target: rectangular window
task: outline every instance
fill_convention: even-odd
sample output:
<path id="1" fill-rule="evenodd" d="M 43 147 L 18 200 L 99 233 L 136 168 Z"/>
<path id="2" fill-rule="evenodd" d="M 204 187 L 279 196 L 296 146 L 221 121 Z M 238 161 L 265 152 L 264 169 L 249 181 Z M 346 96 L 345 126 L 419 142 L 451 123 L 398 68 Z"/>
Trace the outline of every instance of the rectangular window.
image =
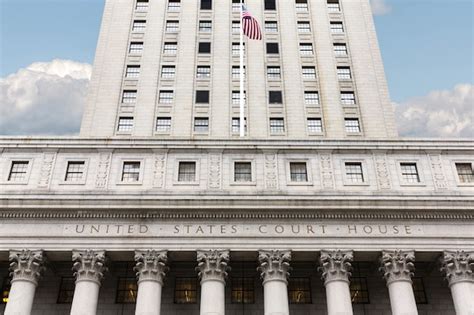
<path id="1" fill-rule="evenodd" d="M 76 182 L 81 181 L 84 177 L 85 166 L 85 162 L 83 161 L 69 161 L 67 165 L 67 167 L 65 177 L 65 181 L 68 182 Z"/>
<path id="2" fill-rule="evenodd" d="M 302 67 L 302 77 L 305 79 L 316 79 L 316 68 L 312 66 L 304 66 L 306 67 Z"/>
<path id="3" fill-rule="evenodd" d="M 270 133 L 273 134 L 280 134 L 285 132 L 284 121 L 284 119 L 282 118 L 270 118 Z"/>
<path id="4" fill-rule="evenodd" d="M 232 69 L 232 79 L 240 79 L 240 66 L 233 66 Z M 245 66 L 243 69 L 243 75 L 245 78 Z"/>
<path id="5" fill-rule="evenodd" d="M 232 43 L 232 55 L 235 56 L 240 56 L 240 44 L 238 43 Z M 245 43 L 243 46 L 243 53 L 245 56 Z"/>
<path id="6" fill-rule="evenodd" d="M 164 104 L 169 104 L 174 102 L 174 91 L 168 90 L 161 90 L 159 93 L 159 103 Z"/>
<path id="7" fill-rule="evenodd" d="M 71 304 L 73 300 L 73 298 L 75 287 L 75 278 L 73 277 L 61 277 L 60 287 L 57 302 L 59 304 Z"/>
<path id="8" fill-rule="evenodd" d="M 278 32 L 278 23 L 275 21 L 265 21 L 265 32 L 271 33 L 275 33 Z"/>
<path id="9" fill-rule="evenodd" d="M 347 56 L 348 54 L 347 48 L 346 44 L 342 43 L 337 43 L 335 44 L 334 45 L 334 51 L 336 56 Z"/>
<path id="10" fill-rule="evenodd" d="M 310 278 L 305 278 L 291 277 L 288 284 L 289 302 L 292 304 L 312 304 L 311 293 L 311 287 Z"/>
<path id="11" fill-rule="evenodd" d="M 295 6 L 296 12 L 307 12 L 308 10 L 308 5 L 307 0 L 296 0 Z"/>
<path id="12" fill-rule="evenodd" d="M 126 69 L 126 77 L 129 78 L 138 78 L 140 74 L 140 66 L 136 65 L 128 65 Z"/>
<path id="13" fill-rule="evenodd" d="M 211 53 L 211 43 L 209 42 L 200 42 L 199 44 L 198 53 L 205 54 L 207 54 Z"/>
<path id="14" fill-rule="evenodd" d="M 232 133 L 236 133 L 236 134 L 240 132 L 240 117 L 235 117 L 233 118 L 232 119 Z M 246 132 L 247 126 L 247 122 L 245 116 L 244 119 L 244 128 Z"/>
<path id="15" fill-rule="evenodd" d="M 307 33 L 311 32 L 310 23 L 305 21 L 301 22 L 298 22 L 297 24 L 297 28 L 299 33 Z"/>
<path id="16" fill-rule="evenodd" d="M 343 23 L 341 22 L 331 22 L 330 25 L 331 33 L 344 33 Z"/>
<path id="17" fill-rule="evenodd" d="M 276 10 L 276 0 L 265 0 L 264 5 L 264 9 L 267 10 Z"/>
<path id="18" fill-rule="evenodd" d="M 9 277 L 5 277 L 2 284 L 1 291 L 1 295 L 2 301 L 1 299 L 0 304 L 7 304 L 8 302 L 9 295 L 11 288 L 11 281 Z"/>
<path id="19" fill-rule="evenodd" d="M 179 30 L 179 21 L 173 20 L 168 20 L 170 21 L 166 21 L 166 32 L 178 32 Z"/>
<path id="20" fill-rule="evenodd" d="M 175 42 L 165 42 L 164 46 L 163 53 L 167 55 L 176 55 L 177 51 L 177 43 Z"/>
<path id="21" fill-rule="evenodd" d="M 419 183 L 420 181 L 416 163 L 400 163 L 400 165 L 402 177 L 405 183 Z"/>
<path id="22" fill-rule="evenodd" d="M 119 120 L 117 130 L 119 132 L 130 132 L 133 130 L 134 124 L 134 118 L 132 117 L 120 117 Z"/>
<path id="23" fill-rule="evenodd" d="M 195 103 L 202 104 L 208 104 L 209 102 L 209 91 L 205 91 L 201 90 L 200 91 L 196 91 L 196 96 Z"/>
<path id="24" fill-rule="evenodd" d="M 232 91 L 232 104 L 235 105 L 240 105 L 240 91 Z M 243 95 L 244 101 L 244 105 L 246 102 L 246 92 L 245 90 Z"/>
<path id="25" fill-rule="evenodd" d="M 210 66 L 197 66 L 197 68 L 196 77 L 199 78 L 203 79 L 206 78 L 210 78 L 211 73 L 210 70 L 211 69 Z"/>
<path id="26" fill-rule="evenodd" d="M 329 12 L 338 12 L 340 11 L 340 7 L 339 0 L 328 0 L 327 3 L 327 7 Z"/>
<path id="27" fill-rule="evenodd" d="M 352 183 L 363 183 L 364 181 L 363 171 L 362 167 L 362 163 L 358 162 L 349 162 L 345 163 L 345 172 L 347 181 L 351 182 Z"/>
<path id="28" fill-rule="evenodd" d="M 290 165 L 290 178 L 292 182 L 306 182 L 308 181 L 307 170 L 307 166 L 305 162 L 291 162 Z"/>
<path id="29" fill-rule="evenodd" d="M 178 181 L 183 182 L 194 182 L 196 179 L 196 162 L 179 162 L 178 179 Z"/>
<path id="30" fill-rule="evenodd" d="M 27 161 L 13 161 L 11 165 L 11 167 L 8 178 L 8 181 L 15 182 L 21 182 L 26 180 L 26 178 L 28 170 L 29 162 Z"/>
<path id="31" fill-rule="evenodd" d="M 123 163 L 122 176 L 121 181 L 124 182 L 138 182 L 140 178 L 140 162 L 125 162 Z"/>
<path id="32" fill-rule="evenodd" d="M 235 12 L 240 12 L 241 7 L 240 6 L 240 0 L 232 0 L 232 11 Z M 245 1 L 242 1 L 242 3 L 245 3 Z"/>
<path id="33" fill-rule="evenodd" d="M 322 123 L 321 118 L 308 118 L 307 121 L 308 132 L 311 133 L 322 133 Z"/>
<path id="34" fill-rule="evenodd" d="M 352 79 L 350 67 L 337 67 L 337 75 L 339 80 L 350 80 Z"/>
<path id="35" fill-rule="evenodd" d="M 370 304 L 369 298 L 369 294 L 368 290 L 367 279 L 361 272 L 361 266 L 365 263 L 353 262 L 352 265 L 353 269 L 352 272 L 352 276 L 350 282 L 350 288 L 351 300 L 353 304 Z"/>
<path id="36" fill-rule="evenodd" d="M 129 52 L 131 54 L 141 54 L 143 52 L 144 46 L 143 42 L 132 42 L 130 43 Z"/>
<path id="37" fill-rule="evenodd" d="M 156 131 L 159 132 L 170 132 L 171 130 L 171 117 L 157 117 L 156 124 Z"/>
<path id="38" fill-rule="evenodd" d="M 232 33 L 237 34 L 235 33 L 240 33 L 240 21 L 233 21 L 232 24 Z"/>
<path id="39" fill-rule="evenodd" d="M 133 22 L 132 31 L 135 32 L 144 32 L 146 28 L 146 21 L 144 20 L 134 20 Z"/>
<path id="40" fill-rule="evenodd" d="M 180 0 L 168 0 L 168 11 L 180 11 L 181 5 L 181 4 Z"/>
<path id="41" fill-rule="evenodd" d="M 456 168 L 460 183 L 473 183 L 474 181 L 474 174 L 473 170 L 472 165 L 471 163 L 456 163 Z"/>
<path id="42" fill-rule="evenodd" d="M 206 117 L 196 117 L 194 121 L 194 131 L 197 132 L 208 132 L 209 130 L 209 119 Z"/>
<path id="43" fill-rule="evenodd" d="M 305 91 L 304 94 L 305 100 L 305 104 L 310 105 L 319 105 L 319 93 L 316 91 Z"/>
<path id="44" fill-rule="evenodd" d="M 413 277 L 412 280 L 413 290 L 415 298 L 416 303 L 419 304 L 428 304 L 428 299 L 427 301 L 426 293 L 423 280 L 421 277 Z"/>
<path id="45" fill-rule="evenodd" d="M 231 303 L 240 304 L 251 304 L 255 303 L 255 291 L 254 278 L 250 277 L 232 277 L 231 282 L 232 287 L 231 290 Z"/>
<path id="46" fill-rule="evenodd" d="M 341 104 L 346 105 L 352 105 L 356 104 L 356 101 L 354 92 L 341 92 Z"/>
<path id="47" fill-rule="evenodd" d="M 251 163 L 249 162 L 235 162 L 234 165 L 234 181 L 237 182 L 251 182 L 252 180 L 252 172 Z"/>
<path id="48" fill-rule="evenodd" d="M 212 10 L 212 0 L 201 0 L 201 2 L 200 9 L 203 10 Z"/>
<path id="49" fill-rule="evenodd" d="M 267 78 L 270 79 L 281 79 L 281 68 L 278 66 L 270 66 L 268 67 L 267 68 Z"/>
<path id="50" fill-rule="evenodd" d="M 175 70 L 176 72 L 175 66 L 163 66 L 162 69 L 161 74 L 161 78 L 166 79 L 173 79 L 175 76 Z"/>
<path id="51" fill-rule="evenodd" d="M 282 96 L 282 92 L 280 91 L 269 91 L 269 104 L 281 104 L 283 103 Z"/>
<path id="52" fill-rule="evenodd" d="M 313 55 L 313 45 L 310 43 L 300 43 L 299 47 L 301 56 L 302 55 Z"/>
<path id="53" fill-rule="evenodd" d="M 206 20 L 201 20 L 203 21 L 199 21 L 199 31 L 202 32 L 211 32 L 212 30 L 212 21 Z"/>
<path id="54" fill-rule="evenodd" d="M 136 5 L 136 11 L 147 11 L 149 6 L 149 4 L 148 0 L 137 0 Z"/>
<path id="55" fill-rule="evenodd" d="M 116 300 L 116 303 L 121 304 L 131 304 L 136 303 L 136 299 L 137 295 L 138 287 L 136 278 L 132 277 L 119 277 L 118 280 Z"/>
<path id="56" fill-rule="evenodd" d="M 267 43 L 266 46 L 266 50 L 267 54 L 279 54 L 279 48 L 278 43 Z"/>
<path id="57" fill-rule="evenodd" d="M 130 104 L 131 103 L 136 103 L 137 95 L 137 91 L 135 90 L 124 90 L 122 96 L 122 103 Z"/>
<path id="58" fill-rule="evenodd" d="M 346 118 L 345 121 L 345 129 L 347 133 L 359 133 L 361 132 L 360 128 L 359 119 L 357 118 Z"/>
<path id="59" fill-rule="evenodd" d="M 175 304 L 193 304 L 197 303 L 197 278 L 194 277 L 190 278 L 177 277 L 175 278 L 174 301 Z"/>

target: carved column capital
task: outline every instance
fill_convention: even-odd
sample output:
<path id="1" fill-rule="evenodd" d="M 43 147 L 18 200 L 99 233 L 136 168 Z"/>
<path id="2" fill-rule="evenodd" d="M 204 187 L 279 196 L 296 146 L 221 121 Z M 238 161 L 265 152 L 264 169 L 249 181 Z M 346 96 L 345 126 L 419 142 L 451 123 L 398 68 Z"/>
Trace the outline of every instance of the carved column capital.
<path id="1" fill-rule="evenodd" d="M 201 280 L 201 283 L 208 280 L 213 280 L 225 282 L 227 276 L 227 272 L 231 269 L 228 265 L 230 252 L 227 250 L 211 250 L 207 251 L 197 250 L 197 259 L 198 265 L 196 269 Z"/>
<path id="2" fill-rule="evenodd" d="M 450 286 L 456 283 L 461 282 L 474 282 L 474 252 L 456 251 L 444 251 L 441 260 L 442 267 L 441 271 L 445 273 L 447 279 Z"/>
<path id="3" fill-rule="evenodd" d="M 322 274 L 322 278 L 326 284 L 332 281 L 342 281 L 349 282 L 349 277 L 351 276 L 351 272 L 352 268 L 351 263 L 353 259 L 353 251 L 343 251 L 339 250 L 333 251 L 328 251 L 322 250 L 320 258 L 320 265 L 321 265 L 318 269 Z"/>
<path id="4" fill-rule="evenodd" d="M 20 281 L 28 281 L 33 283 L 37 285 L 42 272 L 44 269 L 45 258 L 42 250 L 32 251 L 23 249 L 25 250 L 18 250 L 20 251 L 11 250 L 9 254 L 10 268 L 10 274 L 12 278 L 11 282 Z"/>
<path id="5" fill-rule="evenodd" d="M 105 272 L 108 270 L 105 264 L 105 251 L 101 251 L 87 250 L 82 251 L 74 250 L 72 254 L 74 276 L 76 277 L 76 283 L 80 281 L 89 281 L 96 282 L 99 286 L 100 284 Z"/>
<path id="6" fill-rule="evenodd" d="M 267 251 L 261 250 L 259 253 L 259 261 L 260 265 L 257 270 L 261 273 L 261 278 L 263 279 L 263 283 L 273 280 L 278 280 L 283 281 L 287 283 L 289 275 L 289 271 L 291 270 L 290 264 L 291 258 L 291 251 L 287 251 L 271 250 Z"/>
<path id="7" fill-rule="evenodd" d="M 138 280 L 138 284 L 142 281 L 154 281 L 159 282 L 162 286 L 163 284 L 166 273 L 169 269 L 166 264 L 168 260 L 167 251 L 157 251 L 153 250 L 141 251 L 136 250 L 134 259 L 135 257 L 136 266 L 134 267 Z"/>
<path id="8" fill-rule="evenodd" d="M 384 275 L 385 280 L 386 278 L 387 285 L 394 281 L 407 281 L 412 282 L 411 278 L 414 274 L 414 270 L 415 252 L 411 251 L 393 250 L 395 251 L 383 251 L 382 256 L 380 260 L 381 264 L 380 270 Z"/>

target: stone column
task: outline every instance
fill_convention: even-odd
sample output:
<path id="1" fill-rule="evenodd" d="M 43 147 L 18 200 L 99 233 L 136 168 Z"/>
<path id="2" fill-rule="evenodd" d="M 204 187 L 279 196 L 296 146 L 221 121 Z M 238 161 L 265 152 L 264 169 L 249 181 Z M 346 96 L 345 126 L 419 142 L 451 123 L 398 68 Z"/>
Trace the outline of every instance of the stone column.
<path id="1" fill-rule="evenodd" d="M 328 315 L 353 315 L 349 283 L 349 276 L 350 278 L 352 268 L 351 263 L 353 259 L 353 251 L 338 251 L 321 251 L 320 262 L 321 266 L 318 268 L 322 273 L 322 277 L 326 290 L 326 294 L 328 311 Z"/>
<path id="2" fill-rule="evenodd" d="M 166 265 L 167 261 L 167 251 L 159 251 L 149 250 L 147 251 L 135 251 L 135 257 L 136 265 L 134 269 L 137 273 L 138 283 L 138 290 L 135 315 L 159 315 L 161 307 L 161 297 L 164 278 L 168 269 Z"/>
<path id="3" fill-rule="evenodd" d="M 87 250 L 83 251 L 73 251 L 72 255 L 74 276 L 76 277 L 75 288 L 71 310 L 71 315 L 95 315 L 96 313 L 100 286 L 103 275 L 107 270 L 105 266 L 105 251 L 100 251 Z"/>
<path id="4" fill-rule="evenodd" d="M 441 260 L 442 266 L 441 270 L 446 274 L 446 278 L 448 281 L 454 303 L 455 309 L 457 315 L 470 315 L 474 314 L 474 252 L 454 251 L 445 251 Z"/>
<path id="5" fill-rule="evenodd" d="M 200 315 L 225 315 L 225 280 L 227 276 L 227 272 L 230 268 L 228 267 L 229 255 L 229 251 L 227 250 L 222 251 L 213 250 L 209 251 L 197 251 L 197 259 L 198 265 L 196 269 L 201 280 L 201 304 Z"/>
<path id="6" fill-rule="evenodd" d="M 391 307 L 392 311 L 392 315 L 416 315 L 418 314 L 413 290 L 411 277 L 413 276 L 414 270 L 414 264 L 415 256 L 414 251 L 406 251 L 397 250 L 393 251 L 383 251 L 381 259 L 381 267 L 380 269 L 384 274 L 389 292 Z"/>
<path id="7" fill-rule="evenodd" d="M 25 250 L 19 251 L 10 251 L 9 257 L 11 276 L 12 276 L 10 293 L 9 294 L 9 299 L 5 309 L 5 315 L 28 315 L 31 313 L 36 287 L 37 287 L 39 278 L 44 268 L 43 266 L 45 258 L 44 258 L 42 250 L 35 251 Z"/>
<path id="8" fill-rule="evenodd" d="M 289 315 L 288 293 L 287 289 L 291 257 L 291 251 L 284 251 L 272 250 L 270 251 L 259 251 L 259 261 L 260 265 L 258 269 L 263 280 L 264 292 L 264 315 Z"/>

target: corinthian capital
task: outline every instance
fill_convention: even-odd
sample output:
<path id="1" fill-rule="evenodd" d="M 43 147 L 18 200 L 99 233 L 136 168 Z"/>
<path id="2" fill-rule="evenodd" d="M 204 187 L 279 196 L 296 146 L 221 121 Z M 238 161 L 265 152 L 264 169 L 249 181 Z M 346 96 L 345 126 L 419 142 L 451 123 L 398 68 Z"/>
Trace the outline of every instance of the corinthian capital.
<path id="1" fill-rule="evenodd" d="M 414 267 L 415 255 L 414 251 L 406 251 L 397 250 L 393 251 L 382 251 L 381 264 L 380 270 L 384 275 L 385 280 L 386 278 L 387 285 L 394 281 L 407 281 L 411 282 L 411 278 L 414 274 Z"/>
<path id="2" fill-rule="evenodd" d="M 10 274 L 12 278 L 12 282 L 20 280 L 23 281 L 29 281 L 37 285 L 42 271 L 44 270 L 44 266 L 45 258 L 42 250 L 35 251 L 25 250 L 17 251 L 13 250 L 9 252 L 10 270 Z"/>
<path id="3" fill-rule="evenodd" d="M 324 280 L 325 284 L 332 281 L 344 281 L 349 282 L 349 277 L 351 276 L 351 272 L 352 268 L 351 263 L 353 259 L 353 251 L 343 251 L 339 250 L 333 251 L 325 251 L 321 251 L 319 271 L 322 273 L 322 279 Z"/>
<path id="4" fill-rule="evenodd" d="M 454 251 L 445 251 L 441 260 L 442 266 L 441 271 L 445 273 L 447 279 L 450 286 L 458 282 L 474 282 L 474 252 Z"/>
<path id="5" fill-rule="evenodd" d="M 167 251 L 162 251 L 149 250 L 145 251 L 135 251 L 135 256 L 136 266 L 133 268 L 135 269 L 139 284 L 142 281 L 154 281 L 159 282 L 162 286 L 167 271 L 168 271 L 167 263 L 168 259 L 167 255 Z"/>
<path id="6" fill-rule="evenodd" d="M 107 271 L 107 267 L 105 267 L 105 251 L 96 251 L 90 250 L 78 251 L 74 250 L 72 254 L 74 276 L 76 277 L 76 282 L 83 281 L 91 281 L 95 282 L 100 285 L 103 275 Z"/>
<path id="7" fill-rule="evenodd" d="M 229 250 L 217 251 L 219 250 L 202 251 L 198 250 L 197 253 L 197 259 L 198 265 L 196 269 L 199 273 L 199 277 L 201 278 L 201 282 L 208 280 L 224 281 L 227 276 L 227 272 L 231 269 L 228 267 L 229 255 Z"/>
<path id="8" fill-rule="evenodd" d="M 261 250 L 263 251 L 259 251 L 259 261 L 260 265 L 257 270 L 261 273 L 261 277 L 263 280 L 263 284 L 267 281 L 276 280 L 287 282 L 289 276 L 291 256 L 291 251 L 281 251 L 275 250 L 265 251 Z"/>

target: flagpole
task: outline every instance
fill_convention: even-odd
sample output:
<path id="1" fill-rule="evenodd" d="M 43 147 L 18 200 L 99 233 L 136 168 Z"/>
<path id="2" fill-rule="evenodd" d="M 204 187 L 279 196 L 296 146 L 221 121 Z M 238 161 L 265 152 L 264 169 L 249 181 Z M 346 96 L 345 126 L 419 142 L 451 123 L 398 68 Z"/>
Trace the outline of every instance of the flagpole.
<path id="1" fill-rule="evenodd" d="M 243 45 L 244 40 L 243 33 L 243 19 L 242 21 L 243 13 L 243 0 L 240 0 L 240 43 L 239 47 L 240 63 L 240 68 L 239 72 L 240 76 L 240 89 L 239 93 L 240 115 L 240 125 L 239 123 L 240 131 L 240 136 L 241 138 L 245 136 L 245 121 L 244 92 L 244 49 Z"/>

